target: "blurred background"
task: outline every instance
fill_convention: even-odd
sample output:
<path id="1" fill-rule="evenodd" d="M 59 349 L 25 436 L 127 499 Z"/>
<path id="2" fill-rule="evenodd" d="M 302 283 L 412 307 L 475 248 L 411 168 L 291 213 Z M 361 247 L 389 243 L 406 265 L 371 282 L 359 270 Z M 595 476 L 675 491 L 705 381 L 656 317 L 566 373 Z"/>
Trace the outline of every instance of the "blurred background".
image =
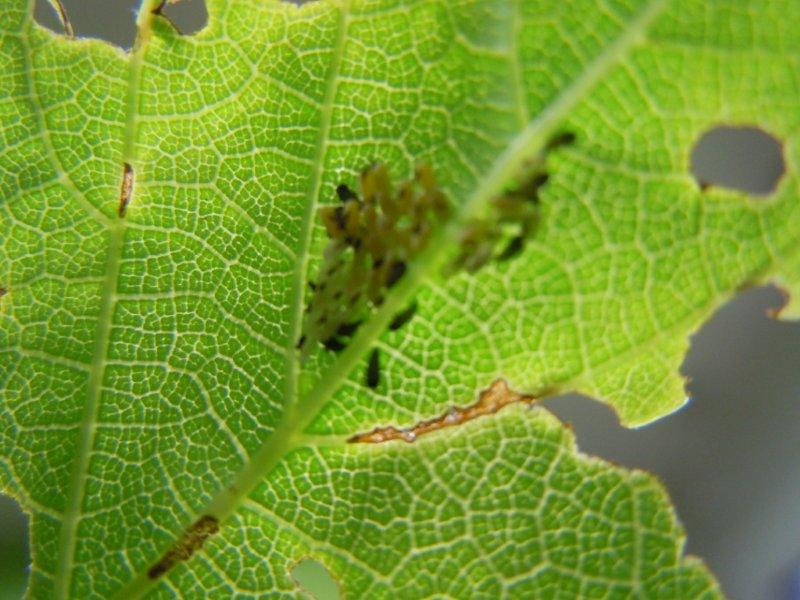
<path id="1" fill-rule="evenodd" d="M 601 404 L 580 396 L 564 396 L 547 401 L 547 406 L 562 419 L 573 424 L 581 451 L 656 474 L 664 482 L 688 534 L 687 551 L 703 558 L 716 575 L 727 595 L 735 599 L 800 600 L 800 360 L 800 324 L 771 320 L 766 313 L 783 305 L 780 291 L 771 287 L 746 291 L 722 309 L 691 339 L 691 349 L 681 370 L 691 380 L 688 387 L 692 400 L 679 412 L 639 430 L 621 429 L 613 413 Z M 780 146 L 771 138 L 754 129 L 719 129 L 704 137 L 695 149 L 691 167 L 699 182 L 727 186 L 762 195 L 772 189 L 783 170 Z M 77 36 L 101 38 L 128 49 L 135 35 L 134 20 L 138 0 L 63 0 Z M 0 495 L 0 600 L 22 597 L 29 557 L 26 518 L 14 501 Z M 334 582 L 319 564 L 307 560 L 293 572 L 300 583 L 321 600 L 339 598 Z M 203 0 L 185 0 L 165 10 L 181 32 L 192 33 L 203 27 L 207 17 Z M 58 31 L 58 20 L 46 0 L 37 0 L 36 19 L 44 25 Z"/>

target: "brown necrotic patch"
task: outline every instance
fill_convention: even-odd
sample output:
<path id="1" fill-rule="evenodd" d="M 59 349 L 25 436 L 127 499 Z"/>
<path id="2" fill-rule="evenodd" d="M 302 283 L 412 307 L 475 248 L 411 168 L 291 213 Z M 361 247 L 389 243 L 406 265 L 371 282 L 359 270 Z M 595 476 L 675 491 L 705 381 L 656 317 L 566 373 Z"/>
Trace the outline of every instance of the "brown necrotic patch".
<path id="1" fill-rule="evenodd" d="M 167 551 L 156 564 L 148 570 L 148 578 L 156 579 L 163 575 L 180 562 L 188 560 L 195 552 L 199 550 L 208 538 L 219 531 L 219 521 L 213 516 L 205 515 L 196 521 L 185 533 L 182 538 Z"/>
<path id="2" fill-rule="evenodd" d="M 520 402 L 531 405 L 538 397 L 518 393 L 510 389 L 504 379 L 496 379 L 490 387 L 480 392 L 478 399 L 474 404 L 464 407 L 454 407 L 442 415 L 435 418 L 423 421 L 413 426 L 405 428 L 398 428 L 391 426 L 376 428 L 369 432 L 357 434 L 348 439 L 348 443 L 381 443 L 396 440 L 401 440 L 409 443 L 413 442 L 420 436 L 442 429 L 456 426 L 483 416 L 494 414 L 507 405 Z"/>
<path id="3" fill-rule="evenodd" d="M 132 166 L 128 163 L 124 163 L 123 172 L 123 176 L 121 184 L 118 208 L 118 213 L 119 217 L 124 217 L 131 198 L 133 187 L 133 171 Z"/>

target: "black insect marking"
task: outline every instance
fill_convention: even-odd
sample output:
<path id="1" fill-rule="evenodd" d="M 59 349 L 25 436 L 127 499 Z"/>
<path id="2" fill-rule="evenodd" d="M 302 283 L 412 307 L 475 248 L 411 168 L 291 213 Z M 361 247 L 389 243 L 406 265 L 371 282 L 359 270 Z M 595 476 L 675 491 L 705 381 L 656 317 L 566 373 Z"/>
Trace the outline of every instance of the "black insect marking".
<path id="1" fill-rule="evenodd" d="M 342 202 L 346 202 L 350 200 L 357 200 L 358 196 L 345 184 L 341 184 L 336 187 L 336 192 L 339 198 Z"/>
<path id="2" fill-rule="evenodd" d="M 355 321 L 350 323 L 342 323 L 337 330 L 337 335 L 345 337 L 348 337 L 353 335 L 361 324 L 361 321 Z"/>
<path id="3" fill-rule="evenodd" d="M 401 261 L 392 263 L 390 267 L 387 275 L 386 282 L 387 287 L 393 287 L 402 277 L 405 274 L 407 267 L 406 263 Z"/>
<path id="4" fill-rule="evenodd" d="M 118 217 L 124 217 L 131 198 L 133 187 L 133 171 L 132 166 L 128 163 L 124 163 L 123 172 L 123 177 L 120 190 L 118 209 Z"/>
<path id="5" fill-rule="evenodd" d="M 206 515 L 198 519 L 170 549 L 161 557 L 159 561 L 148 570 L 148 577 L 152 580 L 159 578 L 173 567 L 180 562 L 188 560 L 203 544 L 209 537 L 219 531 L 219 522 L 214 516 Z"/>
<path id="6" fill-rule="evenodd" d="M 379 385 L 380 379 L 380 358 L 378 349 L 373 349 L 370 355 L 365 376 L 365 382 L 368 387 L 375 389 Z"/>
<path id="7" fill-rule="evenodd" d="M 540 173 L 535 176 L 531 181 L 531 186 L 532 184 L 533 189 L 537 190 L 542 187 L 548 182 L 550 177 L 548 173 Z"/>
<path id="8" fill-rule="evenodd" d="M 497 257 L 497 261 L 505 261 L 515 257 L 522 252 L 524 245 L 524 239 L 521 235 L 513 238 L 506 246 L 502 252 Z"/>
<path id="9" fill-rule="evenodd" d="M 543 172 L 536 175 L 530 180 L 528 184 L 520 187 L 519 194 L 525 199 L 537 205 L 540 202 L 539 191 L 549 180 L 549 174 Z"/>
<path id="10" fill-rule="evenodd" d="M 413 317 L 417 309 L 417 304 L 414 300 L 406 309 L 395 315 L 388 328 L 393 331 L 400 329 L 404 325 Z"/>
<path id="11" fill-rule="evenodd" d="M 335 337 L 331 337 L 323 341 L 324 346 L 328 351 L 338 352 L 342 351 L 345 347 L 344 343 L 339 339 Z"/>
<path id="12" fill-rule="evenodd" d="M 492 214 L 492 220 L 485 219 L 475 220 L 465 223 L 458 234 L 457 240 L 460 251 L 446 271 L 450 274 L 463 270 L 472 273 L 484 266 L 491 258 L 496 243 L 502 231 L 497 214 Z"/>
<path id="13" fill-rule="evenodd" d="M 576 135 L 572 132 L 561 132 L 552 137 L 545 146 L 545 151 L 548 152 L 561 147 L 572 145 L 576 140 Z"/>
<path id="14" fill-rule="evenodd" d="M 296 346 L 297 349 L 302 349 L 306 339 L 306 335 L 302 335 L 298 341 L 297 345 Z"/>

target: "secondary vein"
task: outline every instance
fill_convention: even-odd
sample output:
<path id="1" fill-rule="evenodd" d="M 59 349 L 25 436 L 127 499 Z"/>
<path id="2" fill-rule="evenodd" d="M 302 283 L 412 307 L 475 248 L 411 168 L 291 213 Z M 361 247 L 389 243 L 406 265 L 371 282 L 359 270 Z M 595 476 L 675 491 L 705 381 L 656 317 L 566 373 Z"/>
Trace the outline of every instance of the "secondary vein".
<path id="1" fill-rule="evenodd" d="M 67 499 L 67 503 L 59 538 L 59 553 L 54 586 L 54 597 L 61 599 L 69 597 L 77 534 L 89 465 L 96 432 L 97 414 L 99 410 L 103 379 L 112 324 L 125 228 L 125 219 L 119 219 L 108 224 L 108 246 L 104 282 L 101 289 L 100 309 L 95 334 L 93 356 L 87 386 L 87 397 L 81 424 L 76 458 Z M 153 16 L 153 10 L 158 3 L 153 0 L 142 0 L 137 19 L 137 39 L 131 54 L 126 102 L 126 119 L 122 151 L 121 171 L 124 164 L 133 164 L 135 159 L 136 114 L 143 55 L 149 39 Z"/>

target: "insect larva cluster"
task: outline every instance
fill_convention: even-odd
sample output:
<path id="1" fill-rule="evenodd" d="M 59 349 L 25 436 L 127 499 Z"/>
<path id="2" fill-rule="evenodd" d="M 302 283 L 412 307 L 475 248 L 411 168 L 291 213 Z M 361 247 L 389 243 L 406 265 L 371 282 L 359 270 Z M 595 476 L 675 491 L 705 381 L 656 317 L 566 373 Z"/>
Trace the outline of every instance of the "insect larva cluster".
<path id="1" fill-rule="evenodd" d="M 450 209 L 445 197 L 436 184 L 431 167 L 419 166 L 413 178 L 402 182 L 396 192 L 392 188 L 387 167 L 376 162 L 363 170 L 360 179 L 360 195 L 343 183 L 336 187 L 339 204 L 321 209 L 321 216 L 329 241 L 324 250 L 322 263 L 317 280 L 311 283 L 312 297 L 307 306 L 302 335 L 297 344 L 305 358 L 319 342 L 327 351 L 342 351 L 369 313 L 383 303 L 385 293 L 405 275 L 408 265 L 427 245 L 435 228 L 449 216 Z M 539 189 L 549 180 L 544 165 L 547 154 L 554 149 L 574 142 L 574 134 L 564 133 L 551 138 L 541 153 L 525 164 L 517 178 L 507 186 L 503 193 L 492 199 L 486 216 L 466 222 L 457 233 L 457 252 L 444 271 L 450 275 L 462 270 L 473 273 L 492 260 L 506 261 L 520 254 L 536 227 L 539 216 Z M 365 375 L 365 385 L 375 388 L 380 382 L 380 356 L 375 348 L 370 354 Z M 390 330 L 398 330 L 412 318 L 416 310 L 415 302 L 394 316 L 389 326 Z"/>
<path id="2" fill-rule="evenodd" d="M 311 284 L 312 297 L 307 307 L 302 336 L 298 344 L 305 356 L 318 342 L 331 351 L 341 351 L 371 310 L 382 303 L 386 292 L 404 276 L 408 263 L 425 248 L 436 225 L 447 217 L 449 210 L 445 197 L 436 184 L 432 170 L 426 166 L 417 167 L 414 178 L 402 182 L 396 192 L 392 190 L 387 167 L 382 164 L 373 164 L 362 171 L 360 179 L 360 196 L 343 183 L 337 187 L 338 205 L 322 208 L 321 215 L 329 241 L 324 251 L 322 265 L 316 282 Z M 377 385 L 378 358 L 376 354 L 370 360 L 369 384 Z M 414 314 L 410 307 L 394 318 L 393 325 L 398 328 Z"/>
<path id="3" fill-rule="evenodd" d="M 531 185 L 510 190 L 491 200 L 489 213 L 486 217 L 467 221 L 458 233 L 458 252 L 446 270 L 447 275 L 462 270 L 473 273 L 485 265 L 491 260 L 506 261 L 518 255 L 523 250 L 525 241 L 532 233 L 538 220 L 538 188 L 546 182 L 547 177 L 544 173 Z"/>
<path id="4" fill-rule="evenodd" d="M 518 256 L 523 250 L 527 239 L 531 237 L 537 225 L 539 216 L 539 189 L 547 183 L 549 176 L 544 167 L 545 160 L 549 152 L 574 142 L 576 136 L 568 131 L 555 136 L 548 141 L 542 153 L 526 163 L 515 181 L 509 184 L 504 192 L 491 200 L 488 214 L 481 218 L 473 219 L 464 224 L 458 234 L 458 253 L 445 269 L 446 274 L 451 275 L 462 270 L 473 273 L 492 260 L 502 262 Z"/>

